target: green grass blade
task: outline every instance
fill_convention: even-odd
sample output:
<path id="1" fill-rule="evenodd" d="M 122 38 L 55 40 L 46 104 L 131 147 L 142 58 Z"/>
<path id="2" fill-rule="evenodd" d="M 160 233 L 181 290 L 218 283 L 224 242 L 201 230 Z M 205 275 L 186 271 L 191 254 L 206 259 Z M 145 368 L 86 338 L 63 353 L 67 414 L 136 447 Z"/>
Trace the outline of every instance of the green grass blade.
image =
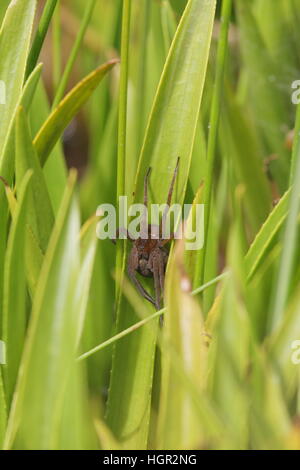
<path id="1" fill-rule="evenodd" d="M 115 318 L 111 315 L 107 315 L 106 311 L 112 311 L 116 288 L 111 276 L 111 272 L 115 267 L 115 246 L 108 240 L 103 244 L 99 241 L 97 245 L 95 264 L 91 283 L 91 287 L 82 342 L 82 350 L 88 350 L 110 337 Z M 97 161 L 91 165 L 90 169 L 81 185 L 80 192 L 84 218 L 88 217 L 101 200 L 114 204 L 116 197 L 116 185 L 112 185 L 111 181 L 116 181 L 117 151 L 115 143 L 117 138 L 117 99 L 110 113 L 98 150 Z M 109 379 L 109 371 L 111 364 L 111 350 L 107 349 L 104 353 L 95 354 L 87 363 L 91 389 L 97 391 L 106 387 Z"/>
<path id="2" fill-rule="evenodd" d="M 131 0 L 126 0 L 123 2 L 122 23 L 121 52 L 121 72 L 120 79 L 119 102 L 118 127 L 118 146 L 117 169 L 117 207 L 119 210 L 119 197 L 125 195 L 125 180 L 126 158 L 126 145 L 127 123 L 127 102 L 128 80 L 129 41 L 130 20 L 131 12 Z M 124 269 L 125 241 L 121 240 L 117 245 L 116 262 L 116 269 Z M 117 309 L 119 308 L 120 296 L 120 292 L 117 285 L 116 298 Z"/>
<path id="3" fill-rule="evenodd" d="M 27 111 L 29 111 L 31 107 L 42 73 L 43 68 L 43 64 L 38 64 L 27 79 L 24 85 L 21 98 L 20 105 L 21 106 Z"/>
<path id="4" fill-rule="evenodd" d="M 0 174 L 10 185 L 13 180 L 15 160 L 15 145 L 14 122 L 9 132 L 8 138 L 3 153 L 3 158 L 0 164 Z M 8 219 L 8 208 L 7 199 L 4 193 L 4 185 L 0 185 L 0 211 L 1 215 L 0 222 L 0 231 L 1 235 L 0 240 L 0 266 L 4 264 L 5 249 L 6 243 L 6 231 Z M 30 109 L 32 97 L 34 96 L 41 73 L 41 66 L 36 67 L 36 68 L 28 79 L 23 89 L 21 99 L 21 104 L 26 110 Z M 2 306 L 3 270 L 0 270 L 0 304 Z M 1 323 L 1 310 L 0 312 L 0 325 Z"/>
<path id="5" fill-rule="evenodd" d="M 142 320 L 136 323 L 112 337 L 106 341 L 96 346 L 92 349 L 82 354 L 77 358 L 79 361 L 87 358 L 99 351 L 106 348 L 114 343 L 120 339 L 132 333 L 146 324 L 159 317 L 166 312 L 166 306 L 164 308 L 154 313 Z M 219 276 L 200 287 L 199 287 L 191 292 L 191 295 L 196 295 L 202 292 L 209 287 L 213 286 L 217 283 L 222 280 L 227 276 L 227 271 Z"/>
<path id="6" fill-rule="evenodd" d="M 26 262 L 26 269 L 29 288 L 32 295 L 33 295 L 39 277 L 44 255 L 46 251 L 54 223 L 54 217 L 50 199 L 44 177 L 37 154 L 33 146 L 26 116 L 23 108 L 20 108 L 16 118 L 15 142 L 16 156 L 16 180 L 17 190 L 27 170 L 32 168 L 33 172 L 32 184 L 30 190 L 30 203 L 28 212 L 27 229 Z"/>
<path id="7" fill-rule="evenodd" d="M 40 159 L 42 165 L 44 165 L 51 151 L 54 147 L 64 130 L 88 99 L 106 74 L 119 60 L 114 59 L 97 68 L 76 85 L 67 95 L 62 101 L 57 108 L 54 109 L 38 133 L 34 140 L 34 144 Z"/>
<path id="8" fill-rule="evenodd" d="M 29 182 L 31 185 L 32 172 L 28 171 L 25 175 L 21 184 L 16 211 L 14 213 L 7 246 L 4 270 L 4 294 L 3 317 L 3 339 L 6 344 L 6 357 L 7 365 L 3 368 L 5 384 L 5 389 L 8 406 L 10 405 L 16 381 L 18 370 L 23 348 L 27 321 L 26 302 L 26 286 L 25 257 L 26 223 L 28 208 L 29 194 Z"/>
<path id="9" fill-rule="evenodd" d="M 58 84 L 61 76 L 62 66 L 62 38 L 61 15 L 61 5 L 57 4 L 53 17 L 53 30 L 52 45 L 53 53 L 52 51 L 53 69 L 53 73 L 52 80 L 54 89 L 57 89 Z"/>
<path id="10" fill-rule="evenodd" d="M 295 267 L 295 256 L 297 251 L 298 235 L 298 220 L 300 205 L 300 149 L 298 149 L 298 154 L 295 161 L 295 172 L 288 205 L 288 211 L 286 223 L 284 231 L 282 253 L 281 253 L 278 276 L 275 285 L 275 294 L 273 308 L 271 313 L 270 324 L 271 330 L 275 329 L 282 320 L 290 291 L 292 281 L 293 271 Z"/>
<path id="11" fill-rule="evenodd" d="M 279 370 L 282 382 L 282 388 L 286 397 L 290 399 L 294 396 L 297 391 L 299 376 L 298 365 L 293 360 L 293 355 L 297 358 L 296 350 L 300 348 L 293 348 L 293 343 L 299 340 L 300 330 L 300 303 L 299 292 L 297 292 L 285 313 L 284 321 L 278 322 L 278 326 L 273 333 L 268 339 L 266 346 L 270 354 L 275 367 Z"/>
<path id="12" fill-rule="evenodd" d="M 294 180 L 295 168 L 296 170 L 296 164 L 300 149 L 300 105 L 297 106 L 296 118 L 294 134 L 294 138 L 292 154 L 291 168 L 290 175 L 290 185 L 292 185 Z"/>
<path id="13" fill-rule="evenodd" d="M 86 380 L 86 369 L 76 362 L 72 364 L 71 371 L 66 388 L 62 418 L 62 422 L 60 428 L 59 449 L 97 449 L 99 446 L 97 442 L 96 435 L 89 407 L 89 398 Z M 77 286 L 75 290 L 75 301 L 78 311 L 77 327 L 78 325 L 77 338 L 79 343 L 84 324 L 88 298 L 90 293 L 90 287 L 95 257 L 96 241 L 96 217 L 87 222 L 81 231 L 81 263 L 80 272 L 78 273 Z"/>
<path id="14" fill-rule="evenodd" d="M 174 298 L 182 300 L 175 306 L 172 298 L 172 314 L 176 312 L 173 318 L 168 319 L 169 309 L 163 309 L 167 316 L 165 321 L 169 323 L 169 327 L 164 326 L 164 330 L 159 330 L 157 344 L 163 363 L 162 385 L 153 391 L 152 404 L 152 427 L 154 420 L 155 426 L 149 438 L 149 448 L 187 448 L 197 446 L 201 447 L 204 429 L 209 440 L 217 437 L 223 426 L 212 403 L 204 391 L 204 385 L 206 381 L 206 360 L 207 346 L 205 342 L 205 334 L 202 327 L 199 331 L 199 326 L 203 326 L 199 306 L 191 296 L 205 289 L 209 286 L 203 286 L 192 292 L 183 292 L 181 281 L 186 285 L 187 278 L 182 275 L 182 254 L 180 246 L 171 262 L 175 276 L 172 276 L 172 267 L 169 271 L 170 277 L 180 283 Z M 147 307 L 130 282 L 126 280 L 123 285 L 124 292 L 130 303 L 137 313 L 142 316 L 147 315 Z M 187 432 L 184 436 L 180 427 L 175 427 L 176 422 L 193 428 L 193 432 Z M 202 361 L 199 369 L 196 365 L 199 360 L 199 351 Z M 160 400 L 154 396 L 161 393 Z M 146 317 L 143 321 L 147 322 L 150 316 Z M 190 322 L 185 322 L 187 316 Z M 174 426 L 169 426 L 171 420 Z M 173 393 L 176 389 L 180 393 Z M 176 414 L 172 415 L 176 407 Z M 158 312 L 151 317 L 157 316 Z M 195 413 L 191 416 L 190 411 Z M 191 324 L 195 329 L 190 328 Z M 196 354 L 191 354 L 192 350 Z"/>
<path id="15" fill-rule="evenodd" d="M 53 109 L 58 105 L 62 98 L 64 94 L 74 64 L 77 56 L 85 34 L 87 28 L 91 18 L 97 0 L 90 0 L 88 4 L 85 8 L 85 11 L 83 19 L 73 47 L 69 58 L 62 77 L 58 86 L 52 107 Z"/>
<path id="16" fill-rule="evenodd" d="M 179 155 L 181 160 L 179 170 L 176 202 L 183 202 L 189 171 L 190 163 L 206 73 L 215 9 L 215 1 L 206 2 L 198 1 L 189 1 L 176 33 L 168 56 L 154 102 L 140 158 L 135 187 L 135 197 L 136 201 L 142 201 L 144 175 L 150 165 L 152 169 L 151 179 L 157 183 L 151 187 L 152 202 L 164 203 L 167 199 L 168 185 L 165 181 L 170 181 Z"/>
<path id="17" fill-rule="evenodd" d="M 22 361 L 21 371 L 10 415 L 6 439 L 6 447 L 45 449 L 58 448 L 59 427 L 62 413 L 68 374 L 74 362 L 76 348 L 78 341 L 78 323 L 81 313 L 76 300 L 77 276 L 80 262 L 79 243 L 79 212 L 73 195 L 75 179 L 74 172 L 69 180 L 63 201 L 49 245 L 33 304 L 32 313 Z M 53 297 L 53 291 L 58 294 Z"/>
<path id="18" fill-rule="evenodd" d="M 208 369 L 212 371 L 210 375 L 210 387 L 212 391 L 212 397 L 226 422 L 230 433 L 233 437 L 233 449 L 246 449 L 249 437 L 248 433 L 249 407 L 248 391 L 244 385 L 246 379 L 249 356 L 251 332 L 249 317 L 245 303 L 246 295 L 246 278 L 243 259 L 242 243 L 238 221 L 236 221 L 229 238 L 229 245 L 227 250 L 228 262 L 230 269 L 230 274 L 225 280 L 220 302 L 220 311 L 214 327 L 209 332 L 212 336 L 209 352 L 209 358 Z M 234 402 L 231 400 L 234 395 Z"/>
<path id="19" fill-rule="evenodd" d="M 247 253 L 245 259 L 248 280 L 250 280 L 258 268 L 263 262 L 272 247 L 274 247 L 274 243 L 279 232 L 287 216 L 290 191 L 287 191 L 269 215 L 265 222 L 256 236 Z"/>
<path id="20" fill-rule="evenodd" d="M 233 160 L 236 181 L 245 188 L 245 206 L 247 217 L 252 228 L 252 233 L 257 233 L 269 213 L 271 206 L 271 192 L 269 182 L 263 171 L 263 164 L 260 149 L 255 135 L 253 134 L 251 124 L 241 109 L 231 90 L 227 88 L 226 99 L 224 105 L 224 116 L 220 130 L 221 148 L 222 154 L 229 159 Z"/>
<path id="21" fill-rule="evenodd" d="M 199 278 L 201 284 L 204 282 L 205 262 L 209 223 L 211 211 L 211 205 L 213 181 L 215 162 L 217 141 L 217 137 L 223 87 L 225 64 L 227 55 L 228 41 L 228 33 L 231 16 L 232 4 L 232 0 L 225 0 L 222 2 L 221 23 L 221 28 L 216 63 L 216 75 L 212 101 L 210 119 L 210 127 L 207 152 L 207 165 L 206 170 L 203 201 L 205 206 L 204 227 L 204 240 L 205 246 L 200 253 L 196 269 L 196 284 Z"/>
<path id="22" fill-rule="evenodd" d="M 43 11 L 40 21 L 28 58 L 26 72 L 26 79 L 34 69 L 37 63 L 49 26 L 53 14 L 58 0 L 47 0 L 46 4 Z"/>
<path id="23" fill-rule="evenodd" d="M 3 158 L 0 164 L 0 173 L 10 184 L 12 181 L 14 170 L 15 161 L 14 156 L 15 152 L 14 141 L 14 122 L 9 132 L 7 141 L 5 147 L 3 151 Z M 41 76 L 42 70 L 42 66 L 40 63 L 34 70 L 26 82 L 23 89 L 20 101 L 20 105 L 27 111 L 29 111 L 31 107 L 32 101 L 36 92 L 39 81 Z M 15 122 L 15 116 L 14 119 Z"/>
<path id="24" fill-rule="evenodd" d="M 69 375 L 65 393 L 65 397 L 59 432 L 58 447 L 59 450 L 99 450 L 99 445 L 90 407 L 88 390 L 87 389 L 87 379 L 85 371 L 81 364 L 73 364 Z"/>
<path id="25" fill-rule="evenodd" d="M 90 289 L 95 259 L 97 238 L 96 233 L 96 227 L 97 219 L 95 217 L 87 221 L 81 232 L 81 266 L 78 278 L 78 283 L 79 285 L 77 293 L 78 305 L 82 313 L 78 327 L 78 341 L 82 334 L 85 317 L 85 313 L 87 309 L 88 300 Z"/>
<path id="26" fill-rule="evenodd" d="M 291 102 L 285 96 L 278 92 L 277 83 L 279 79 L 276 67 L 273 59 L 268 51 L 263 37 L 253 13 L 253 5 L 241 0 L 237 0 L 236 5 L 237 17 L 241 32 L 241 40 L 242 52 L 244 57 L 249 86 L 247 98 L 254 114 L 260 118 L 257 121 L 257 126 L 266 144 L 266 156 L 276 152 L 277 158 L 271 166 L 272 174 L 278 184 L 281 194 L 287 189 L 289 154 L 284 144 L 285 140 L 284 128 L 283 123 L 289 121 L 288 117 L 286 104 Z"/>
<path id="27" fill-rule="evenodd" d="M 191 449 L 200 446 L 203 438 L 203 429 L 195 404 L 186 384 L 179 379 L 175 372 L 180 360 L 181 366 L 194 384 L 199 393 L 204 387 L 206 379 L 207 355 L 207 347 L 205 343 L 204 326 L 201 310 L 196 300 L 192 298 L 189 291 L 184 288 L 190 281 L 182 270 L 183 262 L 183 241 L 177 247 L 169 265 L 166 283 L 166 296 L 167 310 L 164 317 L 161 392 L 161 396 L 158 423 L 158 447 L 164 449 Z M 172 362 L 172 353 L 176 352 L 177 360 Z"/>
<path id="28" fill-rule="evenodd" d="M 29 50 L 31 34 L 36 5 L 36 0 L 17 0 L 10 3 L 5 16 L 0 32 L 0 50 L 2 51 L 0 61 L 0 76 L 5 84 L 6 90 L 6 104 L 1 107 L 0 146 L 0 167 L 2 161 L 4 148 L 8 138 L 9 131 L 12 125 L 14 115 L 21 96 L 28 52 Z"/>
<path id="29" fill-rule="evenodd" d="M 33 146 L 27 119 L 23 108 L 19 109 L 16 119 L 16 173 L 17 189 L 25 174 L 28 169 L 33 169 L 33 174 L 30 209 L 29 212 L 28 223 L 43 253 L 45 253 L 53 227 L 54 221 L 53 211 L 50 200 L 43 173 L 38 156 Z"/>
<path id="30" fill-rule="evenodd" d="M 63 151 L 63 138 L 55 146 L 48 158 L 43 170 L 54 213 L 57 214 L 62 200 L 67 179 L 67 167 Z M 29 114 L 30 125 L 33 136 L 37 134 L 50 115 L 50 108 L 47 94 L 43 83 L 39 82 L 32 104 Z"/>
<path id="31" fill-rule="evenodd" d="M 215 1 L 190 0 L 177 30 L 161 79 L 150 118 L 140 159 L 136 180 L 135 201 L 142 201 L 143 182 L 146 171 L 151 164 L 153 170 L 150 183 L 152 202 L 166 202 L 168 188 L 178 155 L 182 158 L 179 171 L 177 201 L 183 201 L 186 186 L 205 77 L 215 10 Z M 151 330 L 140 330 L 130 337 L 125 338 L 116 345 L 112 370 L 107 417 L 109 424 L 119 440 L 125 440 L 128 446 L 134 448 L 145 448 L 147 442 L 149 411 L 157 327 L 157 321 L 155 321 Z M 118 330 L 123 330 L 136 321 L 136 316 L 132 311 L 123 309 L 118 322 Z M 122 403 L 129 403 L 130 409 L 121 406 L 119 392 L 121 388 L 123 396 Z M 134 368 L 128 368 L 128 363 L 134 364 Z M 153 310 L 145 304 L 149 313 Z M 147 397 L 146 402 L 140 397 Z"/>

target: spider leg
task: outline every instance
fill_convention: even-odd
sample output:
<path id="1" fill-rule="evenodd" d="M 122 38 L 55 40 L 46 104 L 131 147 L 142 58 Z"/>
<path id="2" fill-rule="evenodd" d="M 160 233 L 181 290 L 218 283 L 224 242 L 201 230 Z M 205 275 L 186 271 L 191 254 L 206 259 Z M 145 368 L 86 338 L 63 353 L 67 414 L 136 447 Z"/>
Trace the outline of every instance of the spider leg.
<path id="1" fill-rule="evenodd" d="M 128 275 L 131 280 L 132 281 L 139 292 L 143 297 L 155 306 L 156 306 L 156 302 L 144 288 L 139 280 L 137 279 L 135 271 L 129 268 L 128 269 Z"/>
<path id="2" fill-rule="evenodd" d="M 171 183 L 169 190 L 168 195 L 167 205 L 170 205 L 174 188 L 175 181 L 177 176 L 179 163 L 180 157 L 178 157 L 174 172 Z"/>
<path id="3" fill-rule="evenodd" d="M 136 276 L 136 272 L 138 265 L 138 253 L 135 247 L 136 246 L 133 246 L 128 259 L 128 267 L 127 269 L 128 275 L 131 280 L 141 295 L 147 300 L 154 305 L 156 305 L 155 301 L 151 296 L 145 289 L 141 283 Z"/>
<path id="4" fill-rule="evenodd" d="M 164 211 L 161 222 L 160 227 L 160 231 L 162 234 L 162 229 L 164 228 L 166 220 L 168 214 L 169 208 L 172 198 L 175 182 L 177 176 L 179 163 L 180 157 L 178 157 L 175 169 L 173 175 L 169 190 L 168 195 L 167 201 L 167 205 Z"/>
<path id="5" fill-rule="evenodd" d="M 159 272 L 159 267 L 156 259 L 154 259 L 153 262 L 153 275 L 154 279 L 155 295 L 155 305 L 157 310 L 160 310 L 161 306 L 161 299 L 160 301 L 161 295 L 161 290 Z"/>
<path id="6" fill-rule="evenodd" d="M 148 184 L 149 178 L 151 171 L 151 167 L 149 167 L 144 180 L 144 204 L 147 209 L 148 207 Z"/>
<path id="7" fill-rule="evenodd" d="M 168 243 L 173 240 L 175 236 L 174 232 L 172 233 L 171 233 L 169 238 L 168 239 L 164 239 L 160 240 L 160 246 L 162 247 L 166 245 Z"/>
<path id="8" fill-rule="evenodd" d="M 155 252 L 154 252 L 151 258 L 151 261 L 154 280 L 155 294 L 156 299 L 155 300 L 155 306 L 158 311 L 162 308 L 161 300 L 162 294 L 164 290 L 164 260 L 161 254 L 160 250 Z M 160 326 L 163 327 L 163 315 L 160 315 Z"/>
<path id="9" fill-rule="evenodd" d="M 161 309 L 161 297 L 163 292 L 164 286 L 164 260 L 161 254 L 160 250 L 156 250 L 152 255 L 150 261 L 151 268 L 153 273 L 155 293 L 155 305 L 158 311 Z"/>
<path id="10" fill-rule="evenodd" d="M 164 284 L 165 270 L 165 266 L 164 261 L 161 255 L 160 256 L 158 262 L 159 271 L 159 275 L 160 285 L 161 293 L 165 292 L 164 291 Z"/>
<path id="11" fill-rule="evenodd" d="M 141 238 L 143 239 L 147 239 L 148 237 L 148 192 L 149 178 L 151 171 L 151 167 L 149 167 L 144 180 L 144 211 L 142 219 L 141 228 Z"/>

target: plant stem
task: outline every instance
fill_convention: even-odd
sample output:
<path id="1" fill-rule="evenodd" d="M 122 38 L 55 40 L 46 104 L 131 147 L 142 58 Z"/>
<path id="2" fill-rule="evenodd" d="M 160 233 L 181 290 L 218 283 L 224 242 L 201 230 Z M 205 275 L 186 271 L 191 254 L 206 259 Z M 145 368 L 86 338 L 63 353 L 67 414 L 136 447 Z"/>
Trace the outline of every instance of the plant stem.
<path id="1" fill-rule="evenodd" d="M 58 4 L 54 13 L 53 22 L 52 44 L 53 56 L 53 90 L 56 90 L 61 76 L 61 48 L 62 44 L 61 39 L 61 6 L 62 5 Z"/>
<path id="2" fill-rule="evenodd" d="M 275 292 L 270 324 L 272 331 L 276 329 L 282 320 L 284 315 L 284 311 L 287 303 L 290 287 L 292 283 L 292 278 L 294 266 L 295 256 L 297 248 L 298 222 L 298 217 L 300 206 L 300 148 L 298 144 L 295 147 L 295 152 L 297 152 L 293 161 L 294 167 L 291 174 L 293 183 L 292 184 L 290 197 L 288 214 L 284 231 L 282 253 L 280 258 L 278 274 L 275 286 Z"/>
<path id="3" fill-rule="evenodd" d="M 290 185 L 292 185 L 293 184 L 295 171 L 296 163 L 299 154 L 300 148 L 300 104 L 298 104 L 297 107 L 296 116 L 295 129 L 295 133 L 293 145 L 290 175 Z"/>
<path id="4" fill-rule="evenodd" d="M 165 307 L 158 311 L 144 319 L 138 322 L 110 338 L 99 345 L 88 351 L 77 358 L 78 361 L 85 359 L 114 343 L 125 336 L 140 328 L 161 315 L 165 313 L 166 309 Z M 193 296 L 202 292 L 209 287 L 221 281 L 228 275 L 228 270 L 220 275 L 203 285 L 192 291 L 191 295 Z"/>
<path id="5" fill-rule="evenodd" d="M 44 41 L 47 32 L 49 27 L 50 22 L 57 4 L 57 0 L 48 0 L 44 8 L 37 31 L 32 45 L 28 59 L 27 64 L 25 79 L 27 79 L 35 67 L 37 63 Z"/>
<path id="6" fill-rule="evenodd" d="M 72 69 L 76 59 L 83 40 L 84 36 L 92 15 L 97 0 L 90 0 L 85 10 L 85 13 L 78 33 L 76 37 L 74 45 L 72 49 L 67 63 L 62 77 L 59 84 L 55 97 L 53 101 L 52 110 L 58 105 L 62 98 L 65 92 Z"/>
<path id="7" fill-rule="evenodd" d="M 119 197 L 125 195 L 125 179 L 126 157 L 126 142 L 127 120 L 128 79 L 128 72 L 129 66 L 128 62 L 129 58 L 130 22 L 131 10 L 131 0 L 123 0 L 122 26 L 121 47 L 121 64 L 120 79 L 119 102 L 118 131 L 118 148 L 117 171 L 117 199 L 116 204 L 119 211 Z M 116 270 L 124 271 L 125 261 L 125 240 L 121 240 L 117 242 L 116 253 Z M 116 285 L 116 308 L 118 312 L 121 295 L 121 283 Z"/>
<path id="8" fill-rule="evenodd" d="M 195 282 L 200 282 L 202 285 L 204 281 L 208 231 L 210 219 L 210 214 L 213 180 L 213 175 L 215 159 L 218 127 L 220 114 L 221 100 L 223 90 L 224 74 L 228 45 L 228 33 L 231 15 L 232 5 L 232 0 L 223 0 L 221 16 L 221 28 L 217 54 L 216 69 L 216 77 L 214 87 L 210 119 L 210 126 L 208 142 L 206 175 L 204 189 L 204 205 L 205 209 L 204 226 L 204 248 L 200 251 L 196 266 L 195 277 Z"/>

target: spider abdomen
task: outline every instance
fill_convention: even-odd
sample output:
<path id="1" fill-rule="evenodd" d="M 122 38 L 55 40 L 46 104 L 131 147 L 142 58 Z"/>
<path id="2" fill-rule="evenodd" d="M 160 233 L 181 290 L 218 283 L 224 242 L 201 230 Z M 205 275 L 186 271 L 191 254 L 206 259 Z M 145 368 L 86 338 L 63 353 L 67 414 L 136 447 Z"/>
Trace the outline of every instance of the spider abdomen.
<path id="1" fill-rule="evenodd" d="M 145 277 L 153 277 L 153 273 L 151 269 L 149 264 L 149 260 L 144 258 L 140 258 L 139 262 L 138 269 L 137 269 L 140 274 Z"/>

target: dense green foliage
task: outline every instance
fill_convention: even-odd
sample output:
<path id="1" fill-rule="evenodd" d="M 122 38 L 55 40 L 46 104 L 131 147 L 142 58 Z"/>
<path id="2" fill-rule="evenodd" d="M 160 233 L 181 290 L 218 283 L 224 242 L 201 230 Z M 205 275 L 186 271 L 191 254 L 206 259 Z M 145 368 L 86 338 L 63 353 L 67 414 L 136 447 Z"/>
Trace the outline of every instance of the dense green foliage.
<path id="1" fill-rule="evenodd" d="M 293 83 L 300 78 L 300 0 L 92 0 L 85 2 L 78 0 L 2 0 L 0 7 L 0 80 L 5 86 L 5 104 L 0 104 L 0 337 L 6 343 L 6 364 L 0 365 L 0 447 L 9 449 L 300 449 L 300 251 L 299 247 L 300 161 L 300 112 L 292 101 Z M 96 209 L 100 203 L 116 203 L 120 195 L 127 195 L 130 202 L 142 202 L 144 174 L 151 165 L 150 202 L 164 203 L 178 155 L 181 161 L 173 200 L 179 203 L 205 203 L 204 249 L 185 252 L 183 241 L 174 243 L 169 257 L 163 307 L 164 327 L 159 327 L 159 313 L 136 292 L 126 275 L 126 257 L 130 243 L 96 239 Z M 188 223 L 194 222 L 192 209 Z M 146 288 L 154 289 L 151 279 Z"/>

